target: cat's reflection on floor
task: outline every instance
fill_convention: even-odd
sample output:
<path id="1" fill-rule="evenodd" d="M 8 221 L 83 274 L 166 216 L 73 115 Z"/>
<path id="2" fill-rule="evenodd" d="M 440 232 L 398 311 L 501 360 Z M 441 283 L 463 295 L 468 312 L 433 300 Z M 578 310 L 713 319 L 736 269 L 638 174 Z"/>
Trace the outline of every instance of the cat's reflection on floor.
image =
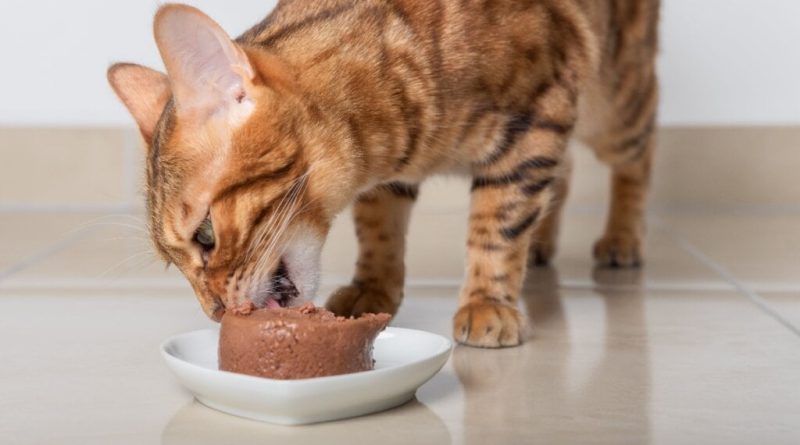
<path id="1" fill-rule="evenodd" d="M 464 438 L 470 444 L 492 443 L 493 438 L 509 437 L 524 438 L 526 443 L 554 443 L 564 441 L 579 443 L 598 441 L 606 443 L 644 443 L 649 435 L 648 411 L 650 372 L 647 332 L 644 320 L 644 296 L 640 270 L 622 270 L 596 269 L 594 275 L 594 286 L 590 289 L 563 289 L 559 287 L 558 272 L 552 268 L 535 268 L 528 273 L 523 298 L 532 333 L 522 347 L 499 350 L 484 350 L 459 346 L 454 350 L 453 365 L 465 393 Z"/>
<path id="2" fill-rule="evenodd" d="M 438 416 L 425 405 L 414 399 L 400 407 L 373 415 L 338 421 L 302 426 L 278 426 L 241 418 L 215 411 L 195 401 L 187 405 L 172 417 L 162 434 L 162 445 L 214 445 L 231 444 L 242 445 L 274 443 L 283 445 L 304 444 L 348 445 L 359 444 L 401 445 L 423 443 L 448 444 L 452 442 L 447 427 Z"/>

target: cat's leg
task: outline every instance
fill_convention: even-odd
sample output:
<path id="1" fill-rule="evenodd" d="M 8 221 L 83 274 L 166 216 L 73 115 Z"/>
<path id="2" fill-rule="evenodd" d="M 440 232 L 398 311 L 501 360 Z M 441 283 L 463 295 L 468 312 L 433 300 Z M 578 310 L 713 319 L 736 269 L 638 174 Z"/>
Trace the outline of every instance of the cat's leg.
<path id="1" fill-rule="evenodd" d="M 561 176 L 566 141 L 574 122 L 573 111 L 569 109 L 559 113 L 557 107 L 542 107 L 536 118 L 521 116 L 510 119 L 502 142 L 478 163 L 474 164 L 465 281 L 460 294 L 459 308 L 454 317 L 453 334 L 457 342 L 480 347 L 501 347 L 519 345 L 523 335 L 523 320 L 517 306 L 528 258 L 531 235 L 546 217 L 552 197 L 554 180 Z M 557 103 L 571 103 L 567 98 L 561 99 L 558 91 L 552 91 L 551 101 Z"/>
<path id="2" fill-rule="evenodd" d="M 597 264 L 601 266 L 622 267 L 637 267 L 643 262 L 642 246 L 645 227 L 645 208 L 651 173 L 651 166 L 656 143 L 655 116 L 658 99 L 655 76 L 640 84 L 652 86 L 642 88 L 631 95 L 637 100 L 626 99 L 627 109 L 623 107 L 615 114 L 623 117 L 614 121 L 607 135 L 592 143 L 599 158 L 609 165 L 612 170 L 611 181 L 611 201 L 604 235 L 594 244 L 594 256 Z"/>
<path id="3" fill-rule="evenodd" d="M 641 265 L 643 258 L 642 248 L 645 226 L 644 222 L 646 198 L 650 176 L 652 154 L 654 143 L 650 135 L 643 150 L 642 156 L 636 160 L 612 165 L 611 194 L 611 199 L 609 212 L 604 235 L 595 243 L 593 252 L 597 264 L 601 266 L 622 267 L 635 267 Z"/>
<path id="4" fill-rule="evenodd" d="M 561 217 L 568 193 L 572 166 L 570 157 L 566 154 L 562 161 L 563 166 L 558 176 L 554 178 L 551 187 L 553 195 L 550 205 L 550 209 L 544 216 L 541 222 L 532 233 L 528 259 L 528 266 L 545 266 L 549 264 L 556 252 Z"/>
<path id="5" fill-rule="evenodd" d="M 404 264 L 405 241 L 411 209 L 418 193 L 418 186 L 400 183 L 392 183 L 379 186 L 368 192 L 361 195 L 354 204 L 353 210 L 359 250 L 355 274 L 351 284 L 343 287 L 334 292 L 326 303 L 326 307 L 336 314 L 346 316 L 368 313 L 384 313 L 395 314 L 401 302 L 403 295 L 405 269 Z"/>

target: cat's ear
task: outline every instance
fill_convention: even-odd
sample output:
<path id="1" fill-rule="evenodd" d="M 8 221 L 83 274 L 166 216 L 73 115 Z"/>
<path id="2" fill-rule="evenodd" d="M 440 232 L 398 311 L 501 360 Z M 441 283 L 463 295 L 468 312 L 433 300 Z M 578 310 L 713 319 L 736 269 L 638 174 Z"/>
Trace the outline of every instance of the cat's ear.
<path id="1" fill-rule="evenodd" d="M 225 32 L 216 22 L 195 8 L 183 5 L 165 5 L 159 9 L 154 21 L 154 31 L 157 44 L 166 67 L 179 116 L 201 119 L 223 112 L 230 117 L 241 116 L 253 108 L 252 90 L 255 72 L 245 52 Z"/>
<path id="2" fill-rule="evenodd" d="M 111 66 L 107 71 L 108 80 L 113 89 L 136 121 L 142 134 L 147 142 L 151 142 L 156 126 L 165 106 L 171 95 L 168 77 L 162 73 L 143 66 L 125 63 L 119 63 Z"/>

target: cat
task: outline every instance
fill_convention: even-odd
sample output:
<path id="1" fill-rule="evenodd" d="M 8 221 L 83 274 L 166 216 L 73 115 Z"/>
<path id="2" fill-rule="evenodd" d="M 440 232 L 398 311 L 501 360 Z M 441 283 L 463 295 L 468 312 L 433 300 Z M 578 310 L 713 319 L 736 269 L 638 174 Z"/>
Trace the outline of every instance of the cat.
<path id="1" fill-rule="evenodd" d="M 565 150 L 571 136 L 584 140 L 612 170 L 612 198 L 605 233 L 593 246 L 598 265 L 636 268 L 642 260 L 643 214 L 654 150 L 658 88 L 655 67 L 659 0 L 281 0 L 268 17 L 233 41 L 214 20 L 189 5 L 166 4 L 156 12 L 153 31 L 167 74 L 138 65 L 121 63 L 108 68 L 109 83 L 135 119 L 147 146 L 146 191 L 150 229 L 157 253 L 187 276 L 206 314 L 214 320 L 244 304 L 259 307 L 295 305 L 316 295 L 320 251 L 335 215 L 352 205 L 360 253 L 352 283 L 329 296 L 326 307 L 343 316 L 372 312 L 396 313 L 403 297 L 405 234 L 421 181 L 436 173 L 462 172 L 472 177 L 465 277 L 453 323 L 454 340 L 467 345 L 494 348 L 521 344 L 524 324 L 517 305 L 526 268 L 548 263 L 553 258 L 560 214 L 568 188 L 570 162 Z"/>

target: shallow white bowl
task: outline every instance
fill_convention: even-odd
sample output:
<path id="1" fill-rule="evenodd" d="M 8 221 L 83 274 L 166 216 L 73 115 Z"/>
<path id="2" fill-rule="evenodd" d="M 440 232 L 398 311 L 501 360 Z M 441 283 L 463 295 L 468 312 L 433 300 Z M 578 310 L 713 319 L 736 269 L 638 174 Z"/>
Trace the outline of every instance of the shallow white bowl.
<path id="1" fill-rule="evenodd" d="M 218 370 L 217 352 L 219 331 L 215 329 L 198 330 L 174 336 L 166 340 L 161 346 L 162 354 L 168 366 L 184 386 L 190 390 L 200 402 L 211 408 L 238 416 L 277 424 L 294 425 L 327 421 L 362 415 L 384 410 L 403 404 L 412 398 L 419 387 L 435 375 L 448 360 L 452 343 L 444 337 L 423 331 L 389 327 L 377 337 L 374 347 L 375 370 L 345 375 L 297 380 L 277 380 L 243 375 Z"/>

